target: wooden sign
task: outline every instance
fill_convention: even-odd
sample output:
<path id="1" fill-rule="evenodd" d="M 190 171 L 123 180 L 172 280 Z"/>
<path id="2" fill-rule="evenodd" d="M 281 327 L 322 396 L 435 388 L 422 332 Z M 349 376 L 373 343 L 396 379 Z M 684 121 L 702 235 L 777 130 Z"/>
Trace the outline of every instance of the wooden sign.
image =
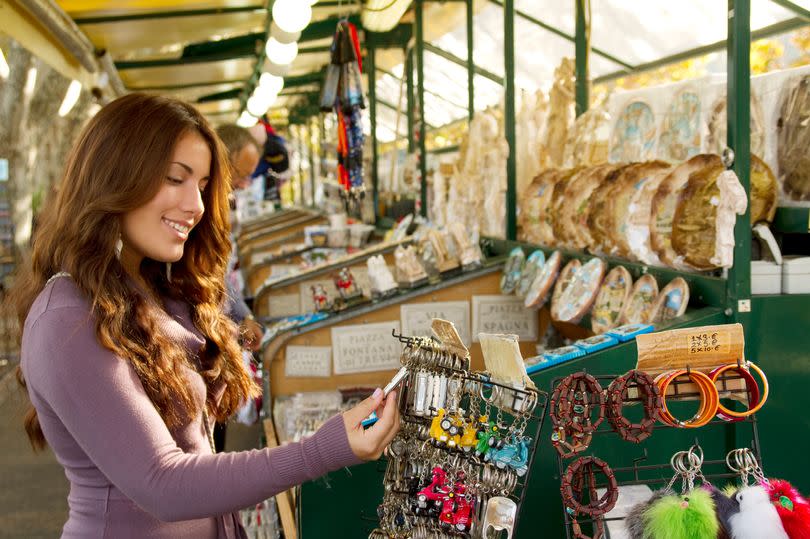
<path id="1" fill-rule="evenodd" d="M 463 343 L 468 346 L 471 342 L 470 327 L 470 306 L 468 301 L 455 301 L 451 302 L 440 302 L 408 304 L 400 306 L 400 312 L 403 334 L 407 336 L 432 336 L 431 324 L 434 317 L 452 322 L 456 329 Z"/>
<path id="2" fill-rule="evenodd" d="M 392 329 L 400 334 L 400 321 L 389 321 L 380 323 L 335 327 L 331 328 L 331 336 L 333 355 L 333 370 L 336 375 L 397 369 L 401 366 L 400 361 L 400 356 L 402 348 L 400 341 L 392 336 Z"/>
<path id="3" fill-rule="evenodd" d="M 291 345 L 286 348 L 285 369 L 285 377 L 327 377 L 331 376 L 331 356 L 332 348 L 327 346 L 297 346 Z"/>
<path id="4" fill-rule="evenodd" d="M 654 376 L 661 372 L 677 369 L 691 368 L 707 372 L 715 367 L 735 362 L 744 359 L 744 338 L 743 329 L 740 324 L 721 325 L 679 329 L 640 335 L 636 337 L 638 349 L 638 359 L 637 368 Z"/>
<path id="5" fill-rule="evenodd" d="M 274 318 L 298 315 L 302 313 L 301 304 L 299 300 L 299 295 L 295 294 L 290 294 L 286 295 L 271 295 L 268 299 L 268 313 L 270 317 Z"/>
<path id="6" fill-rule="evenodd" d="M 473 296 L 472 300 L 473 316 L 473 341 L 478 342 L 478 333 L 512 334 L 518 335 L 520 341 L 536 341 L 538 337 L 538 318 L 536 309 L 526 309 L 521 298 L 515 296 L 497 295 L 487 295 L 483 296 Z"/>

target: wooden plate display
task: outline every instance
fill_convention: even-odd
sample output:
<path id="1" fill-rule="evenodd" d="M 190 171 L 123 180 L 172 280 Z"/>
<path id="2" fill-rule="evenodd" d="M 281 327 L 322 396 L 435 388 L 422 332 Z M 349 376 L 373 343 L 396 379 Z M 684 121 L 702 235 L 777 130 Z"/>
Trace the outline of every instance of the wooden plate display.
<path id="1" fill-rule="evenodd" d="M 596 298 L 591 315 L 591 327 L 595 334 L 600 334 L 617 326 L 627 304 L 633 287 L 632 277 L 627 269 L 622 266 L 617 266 L 607 274 Z"/>
<path id="2" fill-rule="evenodd" d="M 670 104 L 662 121 L 658 152 L 661 157 L 672 162 L 681 162 L 699 153 L 701 145 L 701 102 L 699 94 L 693 89 L 685 88 L 677 93 Z"/>
<path id="3" fill-rule="evenodd" d="M 572 178 L 566 186 L 564 197 L 566 203 L 559 209 L 557 219 L 555 223 L 555 232 L 558 236 L 563 238 L 564 244 L 569 248 L 582 250 L 590 247 L 593 240 L 588 230 L 588 218 L 590 201 L 592 193 L 604 180 L 607 175 L 622 165 L 603 164 L 584 169 Z"/>
<path id="4" fill-rule="evenodd" d="M 631 258 L 631 251 L 626 236 L 631 202 L 635 196 L 652 177 L 671 168 L 669 164 L 663 161 L 650 161 L 627 168 L 619 178 L 608 205 L 609 210 L 607 235 L 610 243 L 610 254 L 626 258 Z"/>
<path id="5" fill-rule="evenodd" d="M 588 230 L 592 239 L 590 251 L 597 254 L 605 254 L 609 251 L 611 244 L 608 234 L 610 226 L 610 206 L 612 197 L 622 175 L 639 164 L 635 163 L 626 165 L 620 166 L 607 175 L 604 180 L 591 194 L 588 207 Z"/>
<path id="6" fill-rule="evenodd" d="M 655 302 L 651 323 L 655 325 L 663 324 L 671 320 L 682 316 L 686 311 L 689 302 L 690 292 L 687 282 L 682 277 L 676 277 L 661 290 Z"/>
<path id="7" fill-rule="evenodd" d="M 626 307 L 620 321 L 620 325 L 633 324 L 649 324 L 653 315 L 653 308 L 659 292 L 657 281 L 650 274 L 645 274 L 638 279 L 633 287 L 631 294 Z"/>
<path id="8" fill-rule="evenodd" d="M 500 289 L 503 294 L 511 294 L 515 289 L 519 281 L 526 257 L 521 247 L 515 247 L 510 253 L 505 264 L 500 284 Z"/>
<path id="9" fill-rule="evenodd" d="M 711 108 L 708 124 L 707 147 L 708 151 L 721 156 L 727 145 L 727 97 L 723 95 L 715 101 Z M 750 146 L 752 154 L 764 155 L 765 147 L 765 122 L 764 115 L 760 101 L 752 91 L 750 102 Z"/>
<path id="10" fill-rule="evenodd" d="M 575 276 L 582 266 L 581 262 L 577 259 L 571 259 L 560 272 L 554 287 L 554 290 L 552 296 L 552 308 L 555 303 L 558 302 L 567 287 L 572 283 Z"/>
<path id="11" fill-rule="evenodd" d="M 792 85 L 786 93 L 780 109 L 780 117 L 778 121 L 778 165 L 783 191 L 790 200 L 803 201 L 810 200 L 810 154 L 807 149 L 810 145 L 810 75 L 805 75 Z"/>
<path id="12" fill-rule="evenodd" d="M 633 288 L 633 278 L 624 266 L 617 266 L 610 271 L 599 289 L 599 293 L 596 297 L 591 314 L 591 328 L 595 334 L 602 333 L 617 326 L 627 305 L 627 301 L 630 297 L 630 293 Z"/>
<path id="13" fill-rule="evenodd" d="M 515 293 L 519 298 L 526 298 L 530 288 L 537 275 L 545 263 L 545 257 L 544 252 L 538 249 L 531 253 L 524 264 Z"/>
<path id="14" fill-rule="evenodd" d="M 553 187 L 550 203 L 547 207 L 544 215 L 545 223 L 541 230 L 540 244 L 546 246 L 559 246 L 561 243 L 555 233 L 555 223 L 558 218 L 559 207 L 564 203 L 563 196 L 566 186 L 570 181 L 582 168 L 575 168 L 562 171 Z"/>
<path id="15" fill-rule="evenodd" d="M 656 138 L 656 120 L 651 107 L 643 101 L 633 101 L 626 106 L 617 118 L 612 131 L 610 149 L 610 160 L 615 163 L 622 162 L 642 161 L 654 158 Z"/>
<path id="16" fill-rule="evenodd" d="M 671 242 L 673 220 L 681 192 L 685 187 L 692 173 L 707 167 L 723 166 L 719 156 L 711 154 L 699 154 L 674 168 L 661 182 L 653 199 L 650 216 L 650 244 L 661 261 L 665 264 L 672 267 L 686 267 L 676 263 L 678 255 L 673 248 Z"/>
<path id="17" fill-rule="evenodd" d="M 672 169 L 665 169 L 651 175 L 641 187 L 635 191 L 628 207 L 628 212 L 624 229 L 623 240 L 629 249 L 628 258 L 639 261 L 649 265 L 662 265 L 660 260 L 650 244 L 650 217 L 653 199 L 661 183 L 670 173 Z"/>
<path id="18" fill-rule="evenodd" d="M 717 267 L 716 259 L 717 209 L 720 191 L 716 181 L 725 168 L 722 164 L 716 164 L 692 173 L 680 196 L 673 218 L 671 244 L 676 253 L 682 257 L 685 262 L 699 269 L 709 269 Z M 777 194 L 777 186 L 775 177 L 765 163 L 755 156 L 751 156 L 751 224 L 772 220 L 776 210 Z"/>
<path id="19" fill-rule="evenodd" d="M 545 262 L 530 286 L 523 305 L 528 308 L 541 308 L 546 302 L 550 292 L 559 274 L 562 258 L 559 251 L 555 251 Z"/>
<path id="20" fill-rule="evenodd" d="M 577 324 L 591 308 L 599 290 L 606 271 L 606 265 L 604 261 L 598 258 L 593 258 L 581 266 L 574 274 L 569 285 L 565 287 L 562 293 L 552 301 L 551 316 L 553 320 Z"/>
<path id="21" fill-rule="evenodd" d="M 540 173 L 531 183 L 524 193 L 521 202 L 521 239 L 529 243 L 542 244 L 541 239 L 548 237 L 551 233 L 545 230 L 547 226 L 546 219 L 547 208 L 551 203 L 554 185 L 563 171 L 556 169 L 549 169 Z"/>

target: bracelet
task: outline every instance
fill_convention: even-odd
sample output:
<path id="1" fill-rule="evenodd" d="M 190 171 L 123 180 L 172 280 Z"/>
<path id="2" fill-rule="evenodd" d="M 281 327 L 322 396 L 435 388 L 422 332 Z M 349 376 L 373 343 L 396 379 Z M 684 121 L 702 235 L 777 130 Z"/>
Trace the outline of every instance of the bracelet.
<path id="1" fill-rule="evenodd" d="M 659 419 L 664 423 L 670 426 L 682 428 L 698 428 L 706 425 L 716 416 L 719 403 L 719 394 L 713 381 L 704 372 L 680 369 L 659 375 L 655 380 L 660 392 L 662 405 Z M 701 404 L 699 410 L 691 419 L 684 421 L 676 419 L 668 410 L 666 393 L 669 386 L 675 379 L 683 375 L 687 376 L 697 387 L 700 394 Z"/>
<path id="2" fill-rule="evenodd" d="M 553 392 L 550 402 L 550 416 L 554 426 L 572 430 L 579 433 L 586 434 L 595 431 L 605 418 L 605 396 L 599 383 L 594 377 L 583 371 L 572 374 L 563 379 Z M 590 395 L 597 396 L 598 418 L 592 422 L 590 418 Z"/>
<path id="3" fill-rule="evenodd" d="M 607 413 L 608 419 L 616 432 L 622 439 L 635 443 L 640 443 L 651 435 L 662 405 L 658 387 L 650 376 L 640 370 L 632 370 L 611 382 L 607 392 Z M 621 414 L 626 395 L 632 384 L 635 384 L 644 409 L 644 417 L 640 423 L 633 423 Z"/>
<path id="4" fill-rule="evenodd" d="M 726 421 L 732 422 L 739 421 L 754 414 L 761 409 L 767 400 L 769 392 L 769 383 L 763 371 L 757 366 L 749 361 L 741 365 L 736 363 L 718 367 L 709 373 L 709 377 L 715 385 L 720 376 L 727 371 L 736 371 L 745 381 L 747 393 L 750 394 L 749 407 L 745 412 L 736 412 L 718 403 L 718 410 L 717 417 Z M 762 381 L 762 393 L 760 393 L 760 388 L 750 370 L 754 370 L 758 374 Z"/>
<path id="5" fill-rule="evenodd" d="M 568 466 L 561 483 L 561 493 L 564 504 L 570 514 L 582 514 L 594 517 L 602 516 L 614 508 L 618 497 L 618 485 L 614 473 L 605 461 L 597 457 L 581 457 Z M 596 494 L 596 484 L 595 474 L 596 470 L 604 474 L 607 480 L 606 492 L 599 498 Z M 590 483 L 588 484 L 590 503 L 584 504 L 580 501 L 586 479 Z"/>

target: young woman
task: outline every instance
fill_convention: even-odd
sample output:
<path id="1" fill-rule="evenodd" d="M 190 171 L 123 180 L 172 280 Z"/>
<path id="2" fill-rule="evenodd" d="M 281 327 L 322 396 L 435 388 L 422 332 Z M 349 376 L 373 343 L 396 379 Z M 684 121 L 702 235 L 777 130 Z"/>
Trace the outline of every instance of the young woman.
<path id="1" fill-rule="evenodd" d="M 70 482 L 69 515 L 62 538 L 244 538 L 235 511 L 332 470 L 378 457 L 396 433 L 400 422 L 393 395 L 383 402 L 380 390 L 354 409 L 329 419 L 312 438 L 278 448 L 213 455 L 210 439 L 212 421 L 225 419 L 256 390 L 241 363 L 234 324 L 223 314 L 225 268 L 229 253 L 228 200 L 229 181 L 225 152 L 208 123 L 192 106 L 166 98 L 133 93 L 108 104 L 88 123 L 72 151 L 57 195 L 44 212 L 29 265 L 17 279 L 16 299 L 23 328 L 20 370 L 33 405 L 24 424 L 34 448 L 52 447 Z M 365 432 L 359 423 L 375 409 L 381 420 Z"/>

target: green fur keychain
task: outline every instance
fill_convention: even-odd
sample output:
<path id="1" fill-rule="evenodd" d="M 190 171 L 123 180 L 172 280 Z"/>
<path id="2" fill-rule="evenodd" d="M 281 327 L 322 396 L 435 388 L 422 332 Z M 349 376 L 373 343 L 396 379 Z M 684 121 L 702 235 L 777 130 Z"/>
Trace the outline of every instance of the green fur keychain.
<path id="1" fill-rule="evenodd" d="M 666 495 L 654 502 L 643 514 L 644 528 L 643 539 L 716 539 L 719 529 L 719 524 L 716 516 L 714 503 L 709 493 L 701 489 L 696 489 L 685 495 Z"/>

